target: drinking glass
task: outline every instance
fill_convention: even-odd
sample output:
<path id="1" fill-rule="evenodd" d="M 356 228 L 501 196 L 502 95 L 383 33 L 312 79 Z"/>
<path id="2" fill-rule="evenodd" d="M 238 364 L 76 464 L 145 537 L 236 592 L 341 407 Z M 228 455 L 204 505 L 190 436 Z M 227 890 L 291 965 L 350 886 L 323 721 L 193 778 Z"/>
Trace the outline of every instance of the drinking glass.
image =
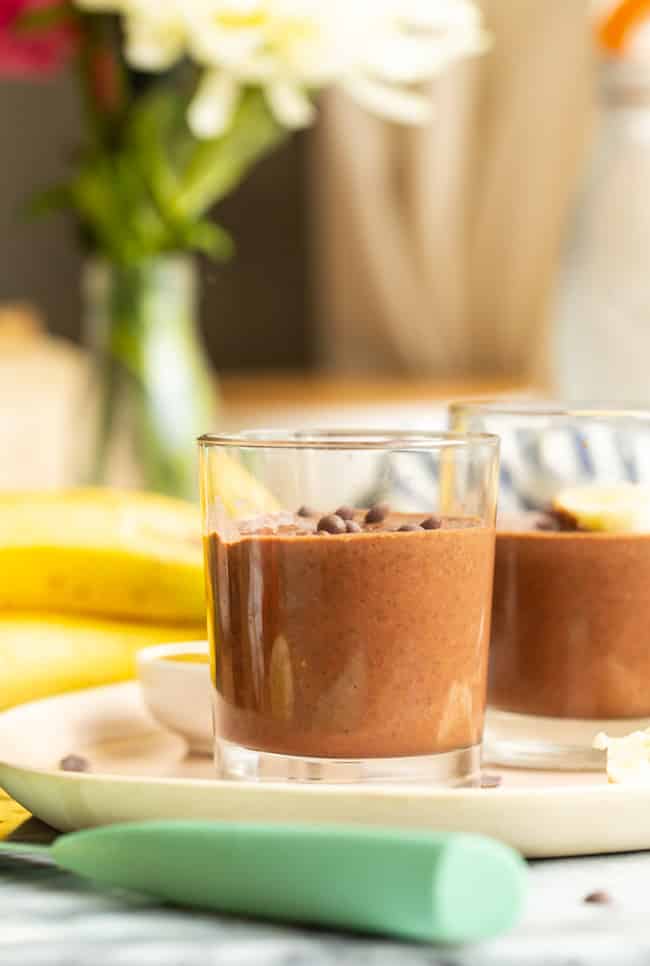
<path id="1" fill-rule="evenodd" d="M 451 408 L 451 425 L 456 429 L 497 432 L 501 439 L 501 465 L 485 748 L 485 758 L 501 763 L 543 768 L 598 769 L 604 767 L 604 753 L 593 749 L 594 737 L 602 730 L 616 737 L 650 725 L 650 500 L 650 412 L 593 404 L 570 408 L 560 403 L 458 403 Z"/>
<path id="2" fill-rule="evenodd" d="M 477 780 L 484 713 L 495 532 L 494 523 L 498 469 L 498 441 L 494 436 L 365 431 L 292 432 L 258 431 L 228 436 L 203 436 L 199 441 L 217 768 L 220 777 L 257 780 L 384 781 L 424 781 L 456 786 Z"/>

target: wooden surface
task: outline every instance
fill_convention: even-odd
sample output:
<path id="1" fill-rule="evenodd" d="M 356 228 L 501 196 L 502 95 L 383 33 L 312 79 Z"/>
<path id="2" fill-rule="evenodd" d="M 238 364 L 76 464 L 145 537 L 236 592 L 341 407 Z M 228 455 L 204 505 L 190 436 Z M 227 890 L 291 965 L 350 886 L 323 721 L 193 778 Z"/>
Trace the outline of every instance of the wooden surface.
<path id="1" fill-rule="evenodd" d="M 365 375 L 341 375 L 310 373 L 259 373 L 225 374 L 220 380 L 223 401 L 226 409 L 235 409 L 261 403 L 280 406 L 366 404 L 412 403 L 418 401 L 443 401 L 462 398 L 517 394 L 525 391 L 527 387 L 520 382 L 503 378 L 484 377 L 447 380 L 426 379 L 419 377 L 373 377 Z"/>

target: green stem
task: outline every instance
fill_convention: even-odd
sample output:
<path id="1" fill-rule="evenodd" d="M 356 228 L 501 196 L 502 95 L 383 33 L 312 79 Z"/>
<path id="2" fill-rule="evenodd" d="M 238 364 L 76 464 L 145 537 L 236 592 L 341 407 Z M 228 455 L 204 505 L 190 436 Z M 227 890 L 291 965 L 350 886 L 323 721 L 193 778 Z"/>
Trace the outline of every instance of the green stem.
<path id="1" fill-rule="evenodd" d="M 107 475 L 109 451 L 114 426 L 115 412 L 119 397 L 119 367 L 117 363 L 108 353 L 102 352 L 97 369 L 97 382 L 101 396 L 99 403 L 100 411 L 89 483 L 98 484 L 105 480 Z"/>
<path id="2" fill-rule="evenodd" d="M 133 463 L 140 469 L 141 486 L 175 496 L 191 498 L 196 495 L 195 437 L 211 429 L 215 411 L 216 395 L 196 332 L 193 297 L 194 285 L 192 261 L 176 256 L 148 260 L 127 266 L 104 263 L 101 267 L 100 285 L 93 284 L 97 351 L 101 357 L 97 369 L 101 395 L 97 419 L 92 483 L 110 483 L 110 456 L 116 423 L 130 449 Z"/>

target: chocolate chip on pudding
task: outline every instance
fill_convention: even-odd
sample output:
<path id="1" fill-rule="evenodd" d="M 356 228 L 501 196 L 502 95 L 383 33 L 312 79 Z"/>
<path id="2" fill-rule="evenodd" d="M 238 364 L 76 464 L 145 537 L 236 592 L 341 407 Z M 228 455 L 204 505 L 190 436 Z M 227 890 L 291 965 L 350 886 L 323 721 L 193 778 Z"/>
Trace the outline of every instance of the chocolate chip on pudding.
<path id="1" fill-rule="evenodd" d="M 319 531 L 323 531 L 330 534 L 340 534 L 346 532 L 346 521 L 336 514 L 332 514 L 321 517 L 316 527 Z"/>
<path id="2" fill-rule="evenodd" d="M 376 524 L 384 522 L 384 521 L 391 511 L 387 503 L 376 503 L 367 512 L 365 516 L 365 523 L 370 524 Z"/>
<path id="3" fill-rule="evenodd" d="M 536 521 L 535 528 L 540 531 L 563 532 L 574 532 L 580 530 L 577 519 L 571 514 L 558 508 L 548 507 L 542 513 Z"/>

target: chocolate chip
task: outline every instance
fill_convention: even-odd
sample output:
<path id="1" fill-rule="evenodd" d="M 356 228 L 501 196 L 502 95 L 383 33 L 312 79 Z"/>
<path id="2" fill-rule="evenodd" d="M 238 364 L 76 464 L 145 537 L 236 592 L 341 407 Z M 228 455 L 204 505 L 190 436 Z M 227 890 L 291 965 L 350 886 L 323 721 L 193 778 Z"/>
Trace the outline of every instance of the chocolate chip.
<path id="1" fill-rule="evenodd" d="M 586 895 L 583 901 L 590 904 L 608 904 L 613 901 L 611 895 L 607 892 L 603 890 L 597 890 Z"/>
<path id="2" fill-rule="evenodd" d="M 354 509 L 346 505 L 342 505 L 335 511 L 335 515 L 346 521 L 354 519 Z"/>
<path id="3" fill-rule="evenodd" d="M 384 503 L 376 503 L 367 512 L 365 516 L 365 522 L 370 524 L 383 522 L 388 515 L 390 511 L 388 504 Z"/>
<path id="4" fill-rule="evenodd" d="M 543 512 L 543 514 L 538 520 L 535 525 L 537 530 L 555 532 L 574 532 L 579 530 L 578 521 L 573 515 L 565 511 L 551 507 L 547 507 Z"/>
<path id="5" fill-rule="evenodd" d="M 578 521 L 573 515 L 565 511 L 555 510 L 554 514 L 559 524 L 559 529 L 562 531 L 567 531 L 571 532 L 579 530 Z"/>
<path id="6" fill-rule="evenodd" d="M 499 787 L 502 783 L 503 779 L 500 775 L 483 773 L 481 777 L 480 788 L 494 788 Z"/>
<path id="7" fill-rule="evenodd" d="M 415 524 L 402 524 L 397 530 L 397 532 L 407 532 L 422 531 L 422 526 Z"/>
<path id="8" fill-rule="evenodd" d="M 439 517 L 435 515 L 432 515 L 424 520 L 420 524 L 421 528 L 427 530 L 435 530 L 441 528 L 441 521 Z"/>
<path id="9" fill-rule="evenodd" d="M 332 534 L 340 534 L 346 532 L 346 522 L 334 513 L 323 517 L 318 521 L 317 530 Z"/>
<path id="10" fill-rule="evenodd" d="M 316 515 L 315 511 L 311 508 L 303 504 L 297 511 L 297 515 L 303 517 L 311 517 Z"/>
<path id="11" fill-rule="evenodd" d="M 356 533 L 361 532 L 362 528 L 356 521 L 352 520 L 346 520 L 346 531 L 349 533 Z"/>
<path id="12" fill-rule="evenodd" d="M 79 755 L 74 754 L 70 754 L 61 759 L 59 766 L 60 770 L 71 772 L 86 772 L 90 770 L 90 764 L 87 759 Z"/>

